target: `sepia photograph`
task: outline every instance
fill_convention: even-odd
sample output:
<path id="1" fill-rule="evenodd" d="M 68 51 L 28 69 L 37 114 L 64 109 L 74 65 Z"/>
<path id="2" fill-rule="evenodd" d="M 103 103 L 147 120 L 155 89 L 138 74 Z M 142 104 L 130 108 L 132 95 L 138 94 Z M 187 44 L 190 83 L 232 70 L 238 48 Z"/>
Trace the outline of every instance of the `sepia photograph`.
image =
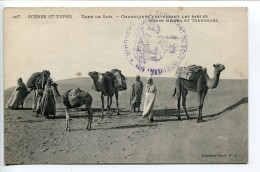
<path id="1" fill-rule="evenodd" d="M 10 7 L 4 9 L 4 117 L 4 165 L 39 164 L 187 164 L 248 164 L 248 11 L 247 7 L 138 7 L 114 7 L 58 8 L 50 7 L 42 8 Z"/>

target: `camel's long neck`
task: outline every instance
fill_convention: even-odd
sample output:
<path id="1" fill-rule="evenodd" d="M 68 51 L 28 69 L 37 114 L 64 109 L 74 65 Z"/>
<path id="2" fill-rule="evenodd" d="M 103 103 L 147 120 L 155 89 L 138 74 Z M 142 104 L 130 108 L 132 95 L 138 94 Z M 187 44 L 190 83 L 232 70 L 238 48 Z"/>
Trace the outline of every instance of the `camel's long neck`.
<path id="1" fill-rule="evenodd" d="M 59 93 L 56 87 L 54 88 L 55 87 L 52 88 L 55 100 L 57 102 L 61 104 L 62 104 L 62 97 Z"/>
<path id="2" fill-rule="evenodd" d="M 213 89 L 217 87 L 219 82 L 220 72 L 215 70 L 214 73 L 214 75 L 212 79 L 211 80 L 207 74 L 207 76 L 206 80 L 207 84 L 207 86 L 209 89 Z"/>
<path id="3" fill-rule="evenodd" d="M 96 78 L 92 77 L 95 87 L 98 87 L 98 78 Z"/>

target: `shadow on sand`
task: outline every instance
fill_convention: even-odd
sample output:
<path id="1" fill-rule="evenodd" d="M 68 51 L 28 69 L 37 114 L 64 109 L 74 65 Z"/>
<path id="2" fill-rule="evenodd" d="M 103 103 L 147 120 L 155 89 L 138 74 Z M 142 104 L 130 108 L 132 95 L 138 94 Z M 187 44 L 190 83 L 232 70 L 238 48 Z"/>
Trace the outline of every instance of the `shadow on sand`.
<path id="1" fill-rule="evenodd" d="M 155 117 L 159 117 L 159 119 L 156 119 L 155 122 L 163 122 L 178 121 L 177 116 L 178 118 L 178 110 L 176 109 L 157 109 L 159 110 L 154 110 Z M 244 104 L 248 103 L 248 97 L 245 97 L 236 103 L 224 109 L 217 113 L 203 116 L 203 118 L 208 118 L 205 122 L 217 119 L 218 118 L 241 105 Z M 104 128 L 92 129 L 95 130 L 118 129 L 124 129 L 144 127 L 149 127 L 156 126 L 158 125 L 154 123 L 150 123 L 148 124 L 137 124 L 124 126 L 120 126 L 108 128 Z M 87 120 L 88 115 L 87 113 L 82 114 L 82 113 L 77 114 L 77 112 L 83 112 L 86 110 L 83 108 L 80 108 L 73 110 L 70 112 L 74 114 L 70 116 L 72 117 L 70 118 L 86 118 Z M 197 119 L 197 116 L 191 116 L 191 112 L 194 112 L 198 110 L 197 107 L 190 107 L 192 108 L 187 108 L 187 110 L 191 117 L 191 119 Z M 52 119 L 65 119 L 65 112 L 55 117 L 51 116 L 48 118 Z M 183 109 L 181 109 L 181 116 L 183 117 L 182 120 L 188 120 L 185 113 Z M 137 116 L 141 116 L 140 112 L 137 114 L 132 114 L 128 111 L 125 109 L 121 111 L 130 113 L 126 115 Z M 101 112 L 100 108 L 93 108 L 92 111 L 95 112 Z M 173 116 L 177 117 L 173 119 L 166 118 L 168 119 L 160 119 L 160 117 L 175 117 Z M 115 115 L 114 115 L 109 118 L 114 118 L 117 116 Z M 63 112 L 61 109 L 59 112 Z M 125 114 L 123 115 L 118 115 L 120 116 L 124 116 Z"/>
<path id="2" fill-rule="evenodd" d="M 214 120 L 222 116 L 228 112 L 234 109 L 243 104 L 249 103 L 248 102 L 248 97 L 244 97 L 246 98 L 243 98 L 239 101 L 236 103 L 232 105 L 217 113 L 209 115 L 204 116 L 204 118 L 212 118 L 210 119 L 205 120 L 208 121 Z M 217 118 L 214 118 L 215 117 Z"/>
<path id="3" fill-rule="evenodd" d="M 108 128 L 93 128 L 90 130 L 106 130 L 121 129 L 128 129 L 135 128 L 150 127 L 154 127 L 158 125 L 154 123 L 150 123 L 148 124 L 136 124 L 124 126 L 120 126 Z M 85 130 L 87 129 L 72 129 L 72 131 L 78 131 Z"/>
<path id="4" fill-rule="evenodd" d="M 242 98 L 241 100 L 234 104 L 217 113 L 209 115 L 206 115 L 202 117 L 205 118 L 210 118 L 204 121 L 206 122 L 209 121 L 214 120 L 232 110 L 243 104 L 249 103 L 248 102 L 248 97 L 244 97 L 246 98 Z M 155 116 L 174 116 L 178 117 L 178 110 L 176 109 L 163 109 L 161 110 L 155 110 Z M 174 121 L 178 121 L 177 118 L 175 119 L 160 119 L 154 121 L 156 122 L 163 122 Z M 190 107 L 192 108 L 187 108 L 188 113 L 191 115 L 190 112 L 198 111 L 198 108 L 196 107 Z M 182 120 L 189 120 L 186 118 L 186 114 L 185 114 L 183 109 L 181 109 L 181 116 L 183 116 Z M 190 116 L 191 119 L 197 119 L 197 116 L 194 117 Z"/>
<path id="5" fill-rule="evenodd" d="M 177 118 L 178 114 L 178 109 L 156 109 L 158 110 L 154 110 L 155 117 L 156 116 L 176 116 Z M 198 110 L 198 108 L 196 107 L 189 107 L 191 108 L 187 108 L 187 112 L 190 113 Z M 180 112 L 182 117 L 183 114 L 181 114 L 185 112 L 184 111 L 182 108 Z M 186 116 L 185 114 L 184 116 Z"/>
<path id="6" fill-rule="evenodd" d="M 16 111 L 20 110 L 18 111 L 23 110 L 32 110 L 32 108 L 13 108 L 15 109 L 9 108 L 5 108 L 5 110 L 12 110 Z"/>

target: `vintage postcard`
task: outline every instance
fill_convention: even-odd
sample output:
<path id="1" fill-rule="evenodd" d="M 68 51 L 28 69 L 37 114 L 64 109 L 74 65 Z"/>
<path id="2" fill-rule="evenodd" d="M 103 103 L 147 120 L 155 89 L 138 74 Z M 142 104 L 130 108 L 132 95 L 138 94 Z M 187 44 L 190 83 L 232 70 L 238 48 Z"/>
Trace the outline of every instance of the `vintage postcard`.
<path id="1" fill-rule="evenodd" d="M 248 163 L 248 13 L 246 7 L 224 8 L 154 8 L 4 8 L 4 156 L 5 165 L 22 164 L 136 164 L 243 163 Z"/>

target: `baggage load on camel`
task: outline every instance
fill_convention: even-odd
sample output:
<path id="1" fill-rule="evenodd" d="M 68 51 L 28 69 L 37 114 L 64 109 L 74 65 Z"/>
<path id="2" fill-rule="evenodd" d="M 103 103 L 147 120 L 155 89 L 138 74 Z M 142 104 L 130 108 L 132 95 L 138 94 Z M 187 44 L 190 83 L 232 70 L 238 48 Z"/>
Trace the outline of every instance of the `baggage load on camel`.
<path id="1" fill-rule="evenodd" d="M 117 69 L 112 69 L 111 71 L 114 75 L 115 76 L 114 83 L 115 89 L 116 87 L 118 91 L 122 91 L 127 89 L 126 80 L 125 76 L 122 74 L 121 75 L 121 71 Z"/>
<path id="2" fill-rule="evenodd" d="M 195 65 L 191 65 L 187 67 L 178 67 L 175 75 L 178 77 L 189 80 L 197 81 L 197 80 L 202 72 L 206 72 L 206 68 L 205 68 L 201 66 Z"/>
<path id="3" fill-rule="evenodd" d="M 120 70 L 116 69 L 111 70 L 111 72 L 102 73 L 98 73 L 98 81 L 97 83 L 92 85 L 92 89 L 98 91 L 98 92 L 102 92 L 105 93 L 109 91 L 107 89 L 110 87 L 104 87 L 104 81 L 107 84 L 104 80 L 105 77 L 110 78 L 114 78 L 113 83 L 114 87 L 119 91 L 122 91 L 127 89 L 126 82 L 126 78 L 122 75 Z"/>
<path id="4" fill-rule="evenodd" d="M 27 88 L 33 88 L 35 85 L 35 81 L 36 83 L 37 78 L 41 77 L 41 72 L 36 72 L 35 74 L 34 72 L 28 80 L 26 84 Z"/>

